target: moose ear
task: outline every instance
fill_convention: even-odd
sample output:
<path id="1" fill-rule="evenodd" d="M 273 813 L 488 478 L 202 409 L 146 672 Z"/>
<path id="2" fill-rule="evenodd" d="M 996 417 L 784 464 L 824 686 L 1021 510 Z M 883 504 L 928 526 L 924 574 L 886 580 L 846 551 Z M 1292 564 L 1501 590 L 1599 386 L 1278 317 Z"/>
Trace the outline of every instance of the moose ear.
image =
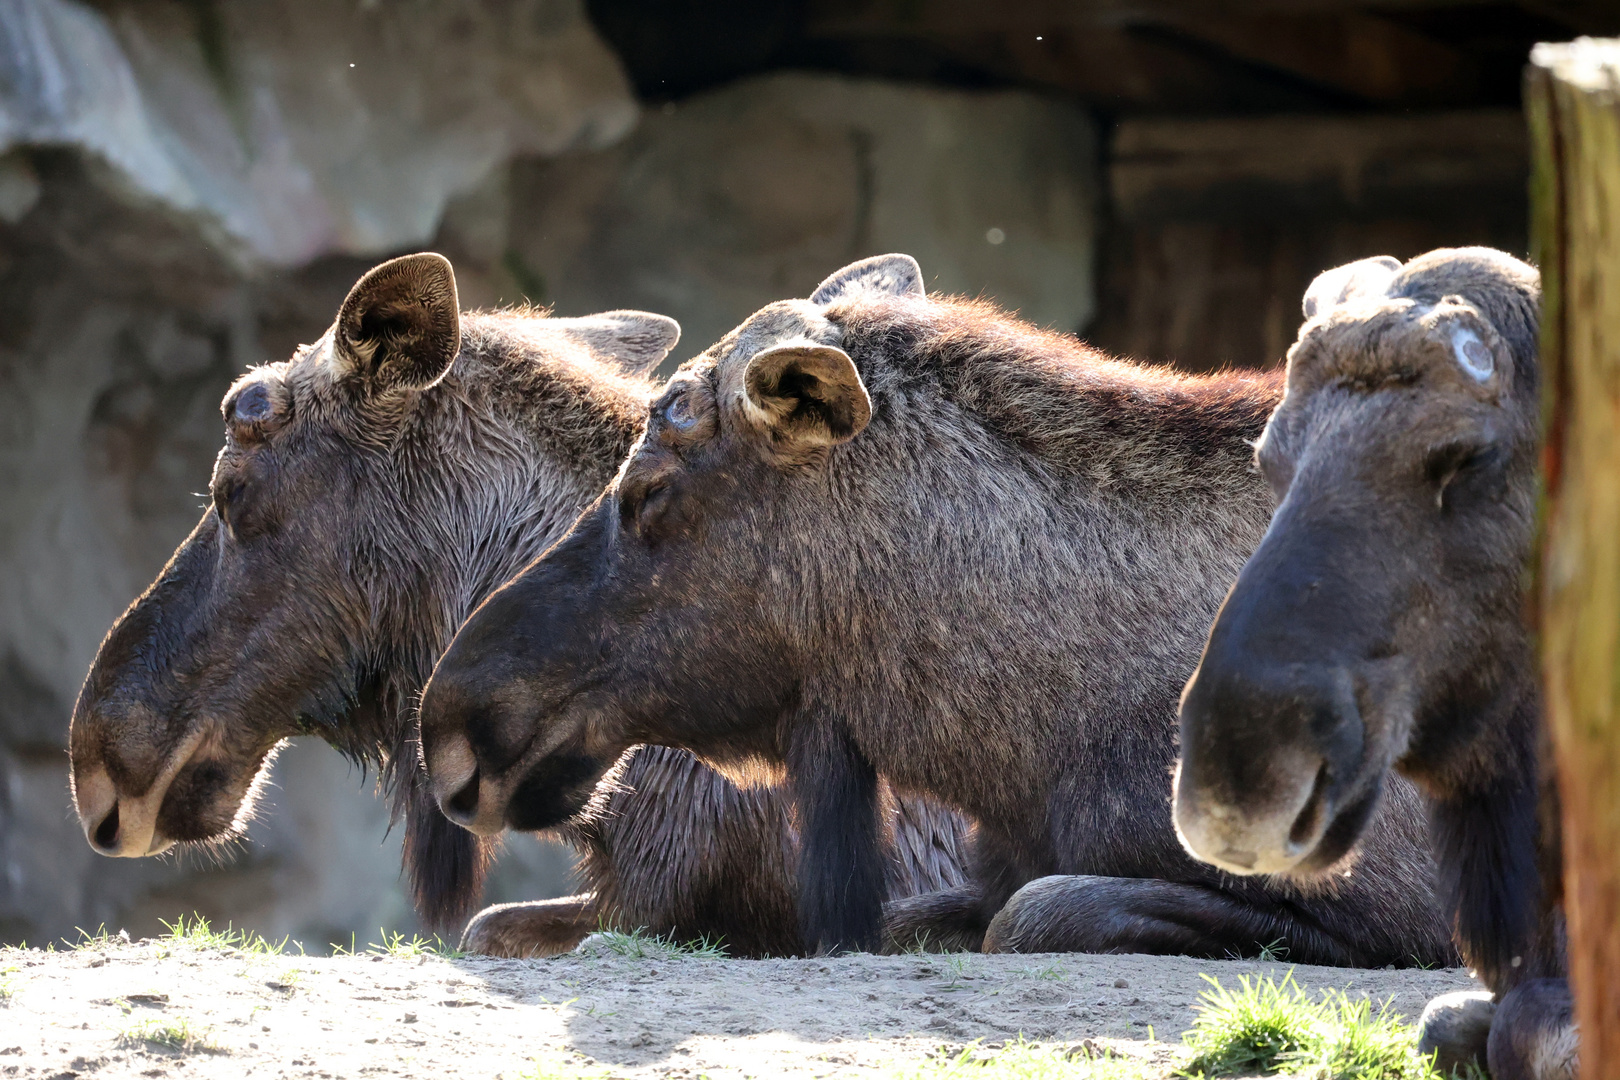
<path id="1" fill-rule="evenodd" d="M 647 375 L 665 358 L 678 342 L 682 330 L 676 320 L 659 314 L 632 310 L 617 310 L 590 316 L 550 320 L 566 332 L 579 339 L 601 357 L 614 359 L 630 374 Z"/>
<path id="2" fill-rule="evenodd" d="M 355 284 L 340 308 L 333 330 L 333 363 L 340 377 L 366 380 L 373 389 L 412 388 L 421 390 L 437 382 L 449 368 L 460 348 L 459 308 L 454 272 L 448 260 L 438 254 L 422 253 L 395 258 L 372 269 Z"/>
<path id="3" fill-rule="evenodd" d="M 871 417 L 871 404 L 865 387 L 850 357 L 839 348 L 807 342 L 781 345 L 762 351 L 751 358 L 745 372 L 745 408 L 751 419 L 768 433 L 774 443 L 808 449 L 832 446 L 850 440 L 866 426 Z"/>
<path id="4" fill-rule="evenodd" d="M 868 258 L 848 265 L 825 279 L 810 296 L 811 302 L 822 306 L 861 293 L 884 295 L 924 297 L 925 293 L 920 266 L 914 258 L 905 254 L 888 254 Z"/>
<path id="5" fill-rule="evenodd" d="M 1306 291 L 1302 304 L 1304 316 L 1308 319 L 1325 315 L 1334 308 L 1354 298 L 1385 295 L 1392 279 L 1402 265 L 1398 259 L 1390 256 L 1379 256 L 1360 260 L 1323 272 L 1316 277 Z"/>

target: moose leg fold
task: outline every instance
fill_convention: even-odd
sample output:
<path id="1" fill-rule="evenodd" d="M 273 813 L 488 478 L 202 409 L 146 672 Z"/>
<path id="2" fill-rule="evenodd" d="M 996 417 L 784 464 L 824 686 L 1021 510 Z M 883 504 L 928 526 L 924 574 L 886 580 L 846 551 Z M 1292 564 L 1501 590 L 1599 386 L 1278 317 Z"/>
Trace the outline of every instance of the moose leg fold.
<path id="1" fill-rule="evenodd" d="M 1490 1030 L 1488 1045 L 1489 1072 L 1493 1080 L 1576 1080 L 1579 1037 L 1573 1013 L 1573 1001 L 1567 981 L 1562 978 L 1539 978 L 1522 982 L 1506 993 L 1499 1002 Z"/>
<path id="2" fill-rule="evenodd" d="M 982 908 L 983 901 L 978 885 L 969 884 L 892 900 L 883 906 L 883 948 L 886 953 L 977 951 L 981 950 L 987 924 Z"/>
<path id="3" fill-rule="evenodd" d="M 799 917 L 805 943 L 818 954 L 857 951 L 876 952 L 881 945 L 882 909 L 885 887 L 885 864 L 880 844 L 879 785 L 875 770 L 857 749 L 841 723 L 812 717 L 794 733 L 787 756 L 801 832 L 799 864 Z"/>
<path id="4" fill-rule="evenodd" d="M 588 893 L 541 901 L 498 904 L 483 909 L 469 922 L 462 935 L 460 950 L 472 954 L 509 958 L 523 958 L 553 956 L 570 951 L 599 925 L 598 907 L 595 895 Z"/>
<path id="5" fill-rule="evenodd" d="M 1358 958 L 1348 947 L 1290 911 L 1271 907 L 1262 908 L 1215 888 L 1151 879 L 1072 875 L 1040 877 L 1021 888 L 990 922 L 983 945 L 984 952 L 1066 952 L 1176 954 L 1207 957 L 1255 956 L 1268 947 L 1287 950 L 1286 959 L 1298 963 L 1344 966 L 1354 965 Z"/>

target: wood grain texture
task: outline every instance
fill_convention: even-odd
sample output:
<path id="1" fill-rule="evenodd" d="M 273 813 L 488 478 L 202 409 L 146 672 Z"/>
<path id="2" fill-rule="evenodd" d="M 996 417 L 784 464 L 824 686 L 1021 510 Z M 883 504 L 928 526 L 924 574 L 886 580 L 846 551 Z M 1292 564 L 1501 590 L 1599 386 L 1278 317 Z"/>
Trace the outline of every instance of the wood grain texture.
<path id="1" fill-rule="evenodd" d="M 1548 715 L 1560 777 L 1570 971 L 1581 1034 L 1582 1080 L 1620 1079 L 1620 822 L 1620 41 L 1582 40 L 1569 45 L 1536 47 L 1527 76 L 1527 101 L 1533 141 L 1533 219 L 1545 290 L 1543 345 L 1547 472 L 1540 568 L 1540 614 Z"/>

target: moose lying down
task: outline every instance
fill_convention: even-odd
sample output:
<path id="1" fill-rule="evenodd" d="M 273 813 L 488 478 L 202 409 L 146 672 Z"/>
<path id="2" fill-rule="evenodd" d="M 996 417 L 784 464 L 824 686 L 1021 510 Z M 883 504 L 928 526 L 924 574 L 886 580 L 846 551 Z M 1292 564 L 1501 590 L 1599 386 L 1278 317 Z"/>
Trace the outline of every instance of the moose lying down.
<path id="1" fill-rule="evenodd" d="M 1445 910 L 1462 956 L 1496 997 L 1493 1019 L 1489 1003 L 1438 999 L 1427 1014 L 1424 1041 L 1450 1063 L 1468 1060 L 1488 1037 L 1488 1067 L 1495 1080 L 1574 1078 L 1577 1042 L 1566 981 L 1556 810 L 1537 806 L 1556 791 L 1538 775 L 1541 704 L 1533 649 L 1523 617 L 1523 582 L 1533 539 L 1537 461 L 1539 278 L 1534 269 L 1495 250 L 1439 250 L 1402 266 L 1392 258 L 1366 260 L 1320 276 L 1305 298 L 1306 321 L 1289 356 L 1286 394 L 1257 447 L 1255 458 L 1278 503 L 1270 527 L 1222 607 L 1181 707 L 1182 755 L 1175 791 L 1175 820 L 1191 852 L 1232 874 L 1287 875 L 1309 882 L 1376 834 L 1377 806 L 1403 775 L 1433 797 L 1431 828 Z"/>
<path id="2" fill-rule="evenodd" d="M 75 799 L 90 843 L 106 854 L 138 856 L 238 832 L 277 743 L 300 732 L 317 734 L 354 758 L 380 762 L 406 822 L 405 859 L 420 911 L 433 923 L 457 921 L 479 894 L 484 854 L 423 795 L 409 718 L 421 685 L 458 624 L 483 596 L 558 538 L 613 474 L 640 432 L 651 387 L 642 376 L 674 346 L 679 327 L 662 316 L 629 311 L 567 320 L 524 311 L 460 315 L 451 266 L 437 255 L 417 255 L 385 263 L 359 280 L 327 335 L 286 362 L 251 370 L 225 396 L 226 439 L 211 485 L 213 505 L 158 578 L 111 629 L 90 671 L 71 722 Z M 684 935 L 723 935 L 735 954 L 799 952 L 788 801 L 775 789 L 740 790 L 683 752 L 639 747 L 619 763 L 588 812 L 565 826 L 590 892 L 563 900 L 491 909 L 469 929 L 467 948 L 513 955 L 564 951 L 602 922 Z M 915 798 L 890 803 L 889 894 L 902 897 L 961 883 L 966 828 L 957 815 Z"/>
<path id="3" fill-rule="evenodd" d="M 421 737 L 432 790 L 447 815 L 481 834 L 554 827 L 586 808 L 599 779 L 628 745 L 645 742 L 684 748 L 721 767 L 756 776 L 785 775 L 797 799 L 803 936 L 824 950 L 877 948 L 883 892 L 877 778 L 946 801 L 976 821 L 971 884 L 918 904 L 984 949 L 1249 953 L 1282 938 L 1297 962 L 1350 965 L 1449 963 L 1455 959 L 1435 900 L 1416 793 L 1394 782 L 1355 867 L 1311 882 L 1233 877 L 1192 860 L 1176 839 L 1167 802 L 1177 698 L 1224 591 L 1265 529 L 1270 499 L 1251 467 L 1250 445 L 1279 397 L 1276 376 L 1236 373 L 1198 379 L 1108 360 L 1071 338 L 1038 332 L 982 304 L 925 297 L 917 263 L 897 254 L 855 264 L 827 279 L 809 300 L 772 303 L 677 373 L 651 405 L 646 431 L 618 475 L 562 541 L 477 608 L 440 661 L 421 701 Z"/>

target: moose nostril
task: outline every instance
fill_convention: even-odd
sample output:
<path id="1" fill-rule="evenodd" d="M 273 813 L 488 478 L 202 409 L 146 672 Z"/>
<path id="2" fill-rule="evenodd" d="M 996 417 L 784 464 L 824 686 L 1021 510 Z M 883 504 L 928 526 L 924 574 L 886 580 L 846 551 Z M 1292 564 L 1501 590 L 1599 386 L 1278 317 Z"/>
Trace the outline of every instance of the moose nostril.
<path id="1" fill-rule="evenodd" d="M 95 845 L 102 850 L 109 851 L 116 849 L 120 823 L 118 806 L 116 802 L 112 809 L 96 828 L 92 838 Z"/>
<path id="2" fill-rule="evenodd" d="M 480 771 L 475 769 L 467 783 L 447 800 L 445 808 L 451 815 L 463 820 L 469 820 L 475 817 L 479 799 Z"/>
<path id="3" fill-rule="evenodd" d="M 1310 794 L 1289 831 L 1289 844 L 1296 849 L 1315 843 L 1324 828 L 1327 809 L 1327 789 L 1330 781 L 1328 765 L 1324 762 L 1318 769 Z"/>

